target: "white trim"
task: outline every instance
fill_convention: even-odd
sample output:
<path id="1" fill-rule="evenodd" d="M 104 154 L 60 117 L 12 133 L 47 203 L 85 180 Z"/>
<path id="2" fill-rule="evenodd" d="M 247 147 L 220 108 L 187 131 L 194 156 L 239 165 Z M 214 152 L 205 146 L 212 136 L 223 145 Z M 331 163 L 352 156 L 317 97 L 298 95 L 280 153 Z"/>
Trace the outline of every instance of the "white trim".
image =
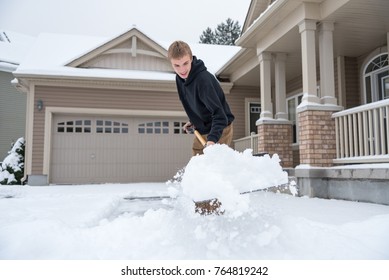
<path id="1" fill-rule="evenodd" d="M 259 105 L 261 104 L 259 96 L 258 98 L 245 98 L 245 132 L 245 136 L 250 136 L 250 103 L 258 103 Z"/>
<path id="2" fill-rule="evenodd" d="M 374 156 L 366 156 L 354 157 L 350 157 L 338 159 L 334 159 L 333 162 L 335 164 L 342 164 L 369 163 L 388 163 L 389 161 L 389 155 L 376 155 Z"/>
<path id="3" fill-rule="evenodd" d="M 374 79 L 379 72 L 381 72 L 389 70 L 389 66 L 384 67 L 370 72 L 367 74 L 365 73 L 367 68 L 373 60 L 380 56 L 385 55 L 385 54 L 389 55 L 388 51 L 385 52 L 382 48 L 377 48 L 377 49 L 370 53 L 367 57 L 363 62 L 362 64 L 360 76 L 362 88 L 361 90 L 362 100 L 363 104 L 367 104 L 366 91 L 366 77 L 369 76 L 371 80 L 371 94 L 372 94 L 371 98 L 371 102 L 375 102 L 380 100 L 375 100 L 373 99 L 377 98 L 378 91 L 376 83 L 376 80 Z"/>
<path id="4" fill-rule="evenodd" d="M 288 117 L 288 119 L 291 123 L 293 126 L 293 123 L 296 127 L 296 143 L 293 142 L 291 143 L 299 146 L 299 125 L 297 107 L 300 105 L 298 101 L 300 95 L 302 100 L 303 94 L 301 91 L 297 91 L 299 92 L 295 92 L 292 96 L 286 98 L 286 113 Z M 289 100 L 291 100 L 294 99 L 295 101 L 295 123 L 289 119 Z M 292 137 L 293 135 L 293 129 L 292 131 Z"/>
<path id="5" fill-rule="evenodd" d="M 171 117 L 187 117 L 186 113 L 182 111 L 173 111 L 151 110 L 118 110 L 112 109 L 90 108 L 57 107 L 46 107 L 45 117 L 44 132 L 44 140 L 43 163 L 43 174 L 47 175 L 48 181 L 50 183 L 50 166 L 52 134 L 52 121 L 55 114 L 74 114 L 103 115 L 126 116 L 148 116 Z"/>
<path id="6" fill-rule="evenodd" d="M 33 137 L 33 133 L 34 125 L 33 127 L 34 119 L 34 114 L 35 106 L 34 108 L 35 90 L 35 86 L 34 84 L 30 84 L 30 88 L 27 94 L 26 107 L 26 132 L 25 139 L 26 137 L 25 146 L 25 165 L 24 176 L 26 179 L 26 176 L 31 174 L 32 172 L 32 157 Z"/>
<path id="7" fill-rule="evenodd" d="M 378 108 L 389 105 L 389 99 L 385 99 L 387 100 L 382 100 L 366 104 L 356 107 L 355 107 L 337 112 L 332 115 L 332 117 L 336 117 L 345 116 L 351 114 L 357 113 L 359 112 L 366 111 Z"/>
<path id="8" fill-rule="evenodd" d="M 187 116 L 184 111 L 174 111 L 152 110 L 138 110 L 116 109 L 92 108 L 85 108 L 63 107 L 46 107 L 46 111 L 53 113 L 58 113 L 81 114 L 96 114 L 105 115 L 138 116 L 156 116 L 179 117 Z"/>

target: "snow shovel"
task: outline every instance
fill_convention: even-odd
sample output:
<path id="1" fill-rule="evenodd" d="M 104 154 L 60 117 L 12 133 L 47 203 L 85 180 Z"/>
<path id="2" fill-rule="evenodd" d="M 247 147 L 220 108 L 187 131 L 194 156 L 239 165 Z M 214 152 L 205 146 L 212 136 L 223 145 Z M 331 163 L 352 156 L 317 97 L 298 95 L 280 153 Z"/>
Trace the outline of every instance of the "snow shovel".
<path id="1" fill-rule="evenodd" d="M 200 214 L 203 215 L 211 215 L 213 214 L 220 215 L 224 214 L 224 211 L 221 211 L 220 208 L 222 204 L 219 200 L 215 198 L 216 199 L 212 199 L 201 201 L 195 201 L 195 212 Z M 207 146 L 206 141 L 202 136 L 197 130 L 193 130 L 196 137 L 200 142 L 204 148 Z"/>

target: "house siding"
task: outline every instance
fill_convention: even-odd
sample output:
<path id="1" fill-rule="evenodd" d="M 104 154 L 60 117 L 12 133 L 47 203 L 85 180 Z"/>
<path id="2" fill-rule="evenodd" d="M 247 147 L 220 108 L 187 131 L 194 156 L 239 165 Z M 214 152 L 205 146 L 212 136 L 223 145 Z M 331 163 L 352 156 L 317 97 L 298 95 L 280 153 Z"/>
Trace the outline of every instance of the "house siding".
<path id="1" fill-rule="evenodd" d="M 345 75 L 346 85 L 345 83 L 346 91 L 346 109 L 355 107 L 361 105 L 360 83 L 359 72 L 358 62 L 357 58 L 349 57 L 345 57 Z"/>
<path id="2" fill-rule="evenodd" d="M 18 91 L 12 86 L 11 81 L 14 78 L 11 73 L 4 72 L 0 71 L 0 162 L 7 156 L 8 152 L 11 148 L 11 144 L 19 138 L 25 136 L 26 108 L 26 95 Z"/>
<path id="3" fill-rule="evenodd" d="M 235 117 L 234 124 L 234 134 L 233 138 L 238 139 L 247 136 L 246 131 L 246 126 L 245 119 L 245 114 L 248 114 L 245 110 L 245 98 L 260 98 L 260 92 L 259 88 L 245 87 L 233 87 L 230 94 L 226 95 L 227 100 Z"/>

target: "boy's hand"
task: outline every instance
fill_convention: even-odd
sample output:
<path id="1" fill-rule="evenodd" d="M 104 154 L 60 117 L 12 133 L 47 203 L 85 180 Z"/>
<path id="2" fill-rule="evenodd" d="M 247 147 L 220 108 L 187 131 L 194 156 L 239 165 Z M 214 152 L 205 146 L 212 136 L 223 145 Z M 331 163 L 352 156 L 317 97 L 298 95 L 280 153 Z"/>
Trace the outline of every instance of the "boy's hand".
<path id="1" fill-rule="evenodd" d="M 212 141 L 207 141 L 206 145 L 207 147 L 210 146 L 214 145 L 216 143 Z"/>
<path id="2" fill-rule="evenodd" d="M 194 131 L 194 127 L 192 123 L 191 122 L 187 122 L 183 127 L 183 130 L 188 134 L 192 134 Z"/>

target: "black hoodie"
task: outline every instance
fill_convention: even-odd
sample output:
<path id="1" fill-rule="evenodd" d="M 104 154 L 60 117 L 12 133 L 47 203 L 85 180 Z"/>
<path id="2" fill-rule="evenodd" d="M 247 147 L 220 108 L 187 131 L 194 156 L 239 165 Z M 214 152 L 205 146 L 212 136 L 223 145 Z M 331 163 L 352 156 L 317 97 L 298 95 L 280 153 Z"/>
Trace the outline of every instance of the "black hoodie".
<path id="1" fill-rule="evenodd" d="M 176 74 L 176 81 L 179 97 L 188 116 L 190 121 L 201 134 L 208 134 L 207 141 L 218 142 L 222 134 L 224 128 L 228 126 L 234 119 L 234 117 L 226 101 L 224 93 L 219 83 L 216 79 L 207 69 L 203 61 L 193 56 L 191 70 L 187 79 L 183 79 Z"/>

